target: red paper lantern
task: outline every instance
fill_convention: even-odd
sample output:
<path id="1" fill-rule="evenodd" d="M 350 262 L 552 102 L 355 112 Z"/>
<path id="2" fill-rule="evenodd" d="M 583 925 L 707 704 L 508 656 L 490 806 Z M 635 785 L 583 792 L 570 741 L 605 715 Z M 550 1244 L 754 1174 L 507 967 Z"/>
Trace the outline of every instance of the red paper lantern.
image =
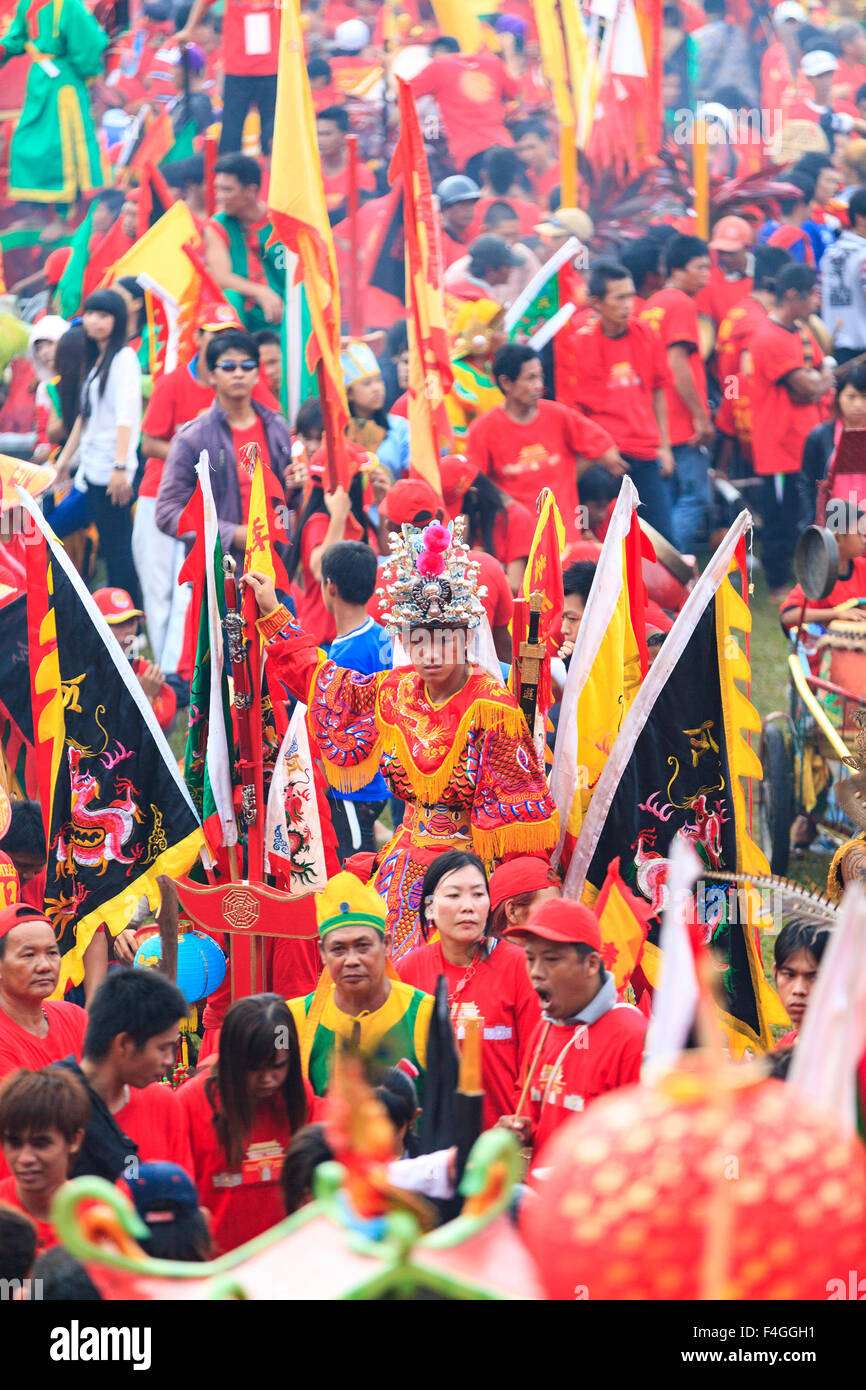
<path id="1" fill-rule="evenodd" d="M 834 1116 L 821 1111 L 791 1086 L 765 1077 L 759 1066 L 712 1068 L 693 1058 L 651 1086 L 626 1087 L 602 1099 L 559 1129 L 539 1156 L 538 1167 L 550 1170 L 536 1201 L 525 1204 L 521 1230 L 550 1296 L 556 1299 L 826 1299 L 853 1270 L 866 1274 L 866 1152 L 857 1137 L 844 1137 Z"/>

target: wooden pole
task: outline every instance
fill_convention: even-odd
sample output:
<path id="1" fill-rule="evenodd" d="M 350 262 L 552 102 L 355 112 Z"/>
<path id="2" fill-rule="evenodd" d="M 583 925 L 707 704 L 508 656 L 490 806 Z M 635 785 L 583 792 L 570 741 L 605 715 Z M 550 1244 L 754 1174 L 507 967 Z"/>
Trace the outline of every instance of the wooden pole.
<path id="1" fill-rule="evenodd" d="M 694 132 L 693 178 L 697 226 L 696 231 L 698 236 L 704 239 L 709 238 L 709 170 L 707 136 L 707 124 L 704 116 L 698 116 L 695 121 Z"/>
<path id="2" fill-rule="evenodd" d="M 574 125 L 562 125 L 560 132 L 560 206 L 564 208 L 576 208 L 578 204 L 577 154 Z"/>
<path id="3" fill-rule="evenodd" d="M 350 332 L 353 338 L 359 338 L 363 330 L 360 294 L 360 241 L 358 212 L 359 208 L 358 169 L 359 160 L 357 135 L 351 134 L 347 136 L 348 164 L 348 212 L 350 243 L 349 310 L 349 322 Z"/>
<path id="4" fill-rule="evenodd" d="M 162 945 L 162 950 L 159 970 L 175 984 L 177 979 L 179 901 L 174 882 L 166 875 L 160 875 L 157 881 L 160 889 L 161 899 L 157 919 Z"/>

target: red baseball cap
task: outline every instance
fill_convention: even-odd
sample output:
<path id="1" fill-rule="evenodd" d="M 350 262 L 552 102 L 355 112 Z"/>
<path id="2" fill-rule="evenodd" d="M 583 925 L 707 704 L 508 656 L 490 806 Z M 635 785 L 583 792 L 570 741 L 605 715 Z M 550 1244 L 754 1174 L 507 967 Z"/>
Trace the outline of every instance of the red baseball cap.
<path id="1" fill-rule="evenodd" d="M 53 925 L 48 917 L 37 909 L 23 902 L 18 902 L 0 911 L 0 939 L 18 926 L 31 922 L 43 923 L 53 929 Z"/>
<path id="2" fill-rule="evenodd" d="M 502 936 L 533 936 L 560 943 L 584 944 L 597 951 L 601 951 L 602 945 L 599 921 L 590 908 L 584 904 L 564 899 L 550 899 L 538 905 L 530 914 L 525 923 L 507 929 Z"/>
<path id="3" fill-rule="evenodd" d="M 226 301 L 213 301 L 204 305 L 197 316 L 196 326 L 199 331 L 217 332 L 230 328 L 242 330 L 243 326 L 235 310 Z"/>
<path id="4" fill-rule="evenodd" d="M 44 264 L 43 273 L 47 284 L 51 286 L 57 286 L 66 269 L 72 254 L 72 247 L 61 247 L 56 249 L 49 253 Z"/>
<path id="5" fill-rule="evenodd" d="M 381 508 L 387 519 L 396 525 L 411 524 L 420 513 L 425 513 L 435 516 L 441 505 L 440 499 L 430 485 L 422 480 L 409 478 L 398 481 L 389 489 Z"/>
<path id="6" fill-rule="evenodd" d="M 118 624 L 129 620 L 134 617 L 144 617 L 143 611 L 135 607 L 128 592 L 119 588 L 103 588 L 94 592 L 92 596 L 99 610 L 110 625 Z"/>
<path id="7" fill-rule="evenodd" d="M 552 886 L 549 863 L 544 859 L 526 855 L 510 859 L 497 868 L 490 876 L 489 885 L 490 908 L 493 912 L 506 901 L 515 896 L 526 893 L 539 891 Z"/>
<path id="8" fill-rule="evenodd" d="M 455 454 L 440 460 L 440 474 L 444 506 L 452 518 L 459 513 L 464 496 L 471 486 L 478 472 L 462 454 Z"/>
<path id="9" fill-rule="evenodd" d="M 754 238 L 753 227 L 742 217 L 730 215 L 720 219 L 713 229 L 712 237 L 709 243 L 711 249 L 723 251 L 734 251 L 742 249 L 751 244 Z"/>

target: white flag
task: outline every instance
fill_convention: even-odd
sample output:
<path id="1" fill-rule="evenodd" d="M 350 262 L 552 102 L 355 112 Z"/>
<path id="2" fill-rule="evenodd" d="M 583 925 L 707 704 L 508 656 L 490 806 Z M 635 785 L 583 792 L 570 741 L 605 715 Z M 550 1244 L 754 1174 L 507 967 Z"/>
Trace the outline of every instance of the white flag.
<path id="1" fill-rule="evenodd" d="M 311 752 L 305 718 L 307 708 L 298 702 L 279 750 L 268 797 L 265 834 L 265 856 L 268 873 L 282 873 L 288 884 L 290 894 L 301 896 L 325 889 L 327 880 L 321 825 L 316 797 Z"/>

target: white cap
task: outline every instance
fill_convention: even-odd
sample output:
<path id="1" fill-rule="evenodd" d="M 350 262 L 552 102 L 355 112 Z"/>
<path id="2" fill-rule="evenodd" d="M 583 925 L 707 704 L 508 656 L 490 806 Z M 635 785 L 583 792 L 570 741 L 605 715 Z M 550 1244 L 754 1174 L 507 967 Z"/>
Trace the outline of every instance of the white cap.
<path id="1" fill-rule="evenodd" d="M 800 65 L 801 69 L 806 76 L 812 78 L 835 71 L 838 66 L 837 60 L 833 54 L 826 50 L 814 50 L 803 55 Z"/>
<path id="2" fill-rule="evenodd" d="M 795 0 L 783 0 L 773 11 L 773 24 L 778 29 L 788 21 L 792 21 L 803 24 L 808 23 L 808 11 Z"/>
<path id="3" fill-rule="evenodd" d="M 348 52 L 359 52 L 370 43 L 371 31 L 361 18 L 354 18 L 340 23 L 336 28 L 334 34 L 335 45 L 338 49 Z"/>

